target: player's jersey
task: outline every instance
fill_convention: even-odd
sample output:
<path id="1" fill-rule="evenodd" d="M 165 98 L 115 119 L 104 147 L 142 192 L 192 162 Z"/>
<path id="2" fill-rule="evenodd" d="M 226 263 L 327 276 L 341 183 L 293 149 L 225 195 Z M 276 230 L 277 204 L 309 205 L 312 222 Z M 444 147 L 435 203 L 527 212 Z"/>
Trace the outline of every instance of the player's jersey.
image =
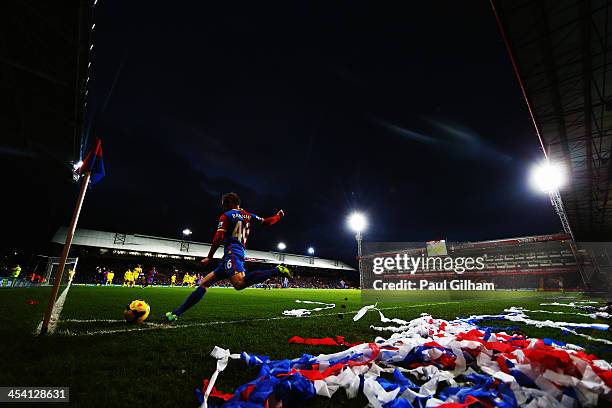
<path id="1" fill-rule="evenodd" d="M 225 238 L 223 243 L 224 247 L 224 254 L 234 254 L 240 256 L 244 256 L 247 242 L 250 233 L 252 222 L 262 223 L 264 219 L 241 208 L 237 208 L 223 213 L 220 217 L 217 231 L 224 232 Z"/>

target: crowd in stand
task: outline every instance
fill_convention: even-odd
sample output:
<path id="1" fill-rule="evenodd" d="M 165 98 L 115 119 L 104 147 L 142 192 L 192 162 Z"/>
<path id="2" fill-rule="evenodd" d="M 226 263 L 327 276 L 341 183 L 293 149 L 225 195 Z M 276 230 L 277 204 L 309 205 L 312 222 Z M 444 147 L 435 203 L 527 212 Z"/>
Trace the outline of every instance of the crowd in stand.
<path id="1" fill-rule="evenodd" d="M 286 278 L 278 277 L 271 278 L 262 284 L 257 285 L 257 287 L 270 288 L 313 288 L 320 289 L 346 289 L 354 287 L 349 282 L 343 279 L 328 277 L 295 275 L 293 279 L 285 281 Z M 212 286 L 215 287 L 233 287 L 229 281 L 222 281 Z"/>

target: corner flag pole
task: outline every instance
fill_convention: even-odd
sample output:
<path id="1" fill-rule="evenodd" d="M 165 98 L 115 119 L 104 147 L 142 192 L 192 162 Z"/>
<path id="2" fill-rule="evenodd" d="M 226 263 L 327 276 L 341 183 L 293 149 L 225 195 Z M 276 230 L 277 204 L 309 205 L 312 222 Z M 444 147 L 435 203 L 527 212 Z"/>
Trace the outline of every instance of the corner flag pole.
<path id="1" fill-rule="evenodd" d="M 87 171 L 84 175 L 81 184 L 80 192 L 78 197 L 76 206 L 73 213 L 71 223 L 68 229 L 66 239 L 61 256 L 58 269 L 55 276 L 55 279 L 44 318 L 41 328 L 41 334 L 45 334 L 47 333 L 52 313 L 58 293 L 65 266 L 69 253 L 78 220 L 84 199 L 91 176 L 91 172 Z"/>

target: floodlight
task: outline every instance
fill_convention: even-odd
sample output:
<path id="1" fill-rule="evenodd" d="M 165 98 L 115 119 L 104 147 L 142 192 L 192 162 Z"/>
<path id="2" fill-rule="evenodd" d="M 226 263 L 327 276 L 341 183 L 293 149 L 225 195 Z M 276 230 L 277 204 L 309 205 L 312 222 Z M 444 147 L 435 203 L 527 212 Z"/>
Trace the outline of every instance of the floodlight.
<path id="1" fill-rule="evenodd" d="M 283 242 L 279 242 L 277 246 L 278 250 L 281 250 L 282 251 L 286 249 L 286 244 Z"/>
<path id="2" fill-rule="evenodd" d="M 313 247 L 309 247 L 307 250 L 308 254 L 313 255 L 314 255 L 315 251 Z"/>
<path id="3" fill-rule="evenodd" d="M 367 225 L 367 221 L 365 217 L 362 213 L 357 212 L 353 212 L 348 218 L 348 224 L 350 228 L 354 231 L 358 233 L 362 232 L 366 227 Z"/>
<path id="4" fill-rule="evenodd" d="M 539 191 L 547 193 L 556 190 L 565 184 L 566 179 L 564 170 L 561 165 L 547 161 L 545 161 L 536 165 L 531 169 L 530 182 L 533 188 Z"/>
<path id="5" fill-rule="evenodd" d="M 187 228 L 183 230 L 182 233 L 184 236 L 188 236 L 192 234 L 192 231 L 189 229 Z"/>

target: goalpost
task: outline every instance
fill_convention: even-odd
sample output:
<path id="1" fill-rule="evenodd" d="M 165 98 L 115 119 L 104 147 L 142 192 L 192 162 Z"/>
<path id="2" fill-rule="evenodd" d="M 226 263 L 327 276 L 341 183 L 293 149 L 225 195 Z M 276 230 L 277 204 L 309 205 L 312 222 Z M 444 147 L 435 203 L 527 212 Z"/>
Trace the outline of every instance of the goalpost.
<path id="1" fill-rule="evenodd" d="M 53 285 L 56 276 L 60 261 L 60 257 L 37 255 L 37 259 L 33 274 L 41 277 L 40 282 L 44 285 Z M 62 274 L 62 280 L 59 286 L 65 286 L 70 282 L 70 277 L 76 275 L 78 261 L 78 257 L 67 258 L 64 274 Z"/>
<path id="2" fill-rule="evenodd" d="M 35 331 L 36 334 L 47 333 L 51 334 L 54 332 L 67 295 L 75 275 L 78 262 L 78 257 L 68 258 L 66 259 L 63 273 L 59 270 L 61 262 L 61 258 L 41 255 L 37 255 L 37 261 L 33 273 L 39 277 L 41 284 L 58 289 L 59 296 L 52 300 L 51 312 L 49 318 L 46 329 L 44 327 L 44 320 L 41 320 Z M 61 281 L 56 283 L 55 279 L 61 276 Z"/>

